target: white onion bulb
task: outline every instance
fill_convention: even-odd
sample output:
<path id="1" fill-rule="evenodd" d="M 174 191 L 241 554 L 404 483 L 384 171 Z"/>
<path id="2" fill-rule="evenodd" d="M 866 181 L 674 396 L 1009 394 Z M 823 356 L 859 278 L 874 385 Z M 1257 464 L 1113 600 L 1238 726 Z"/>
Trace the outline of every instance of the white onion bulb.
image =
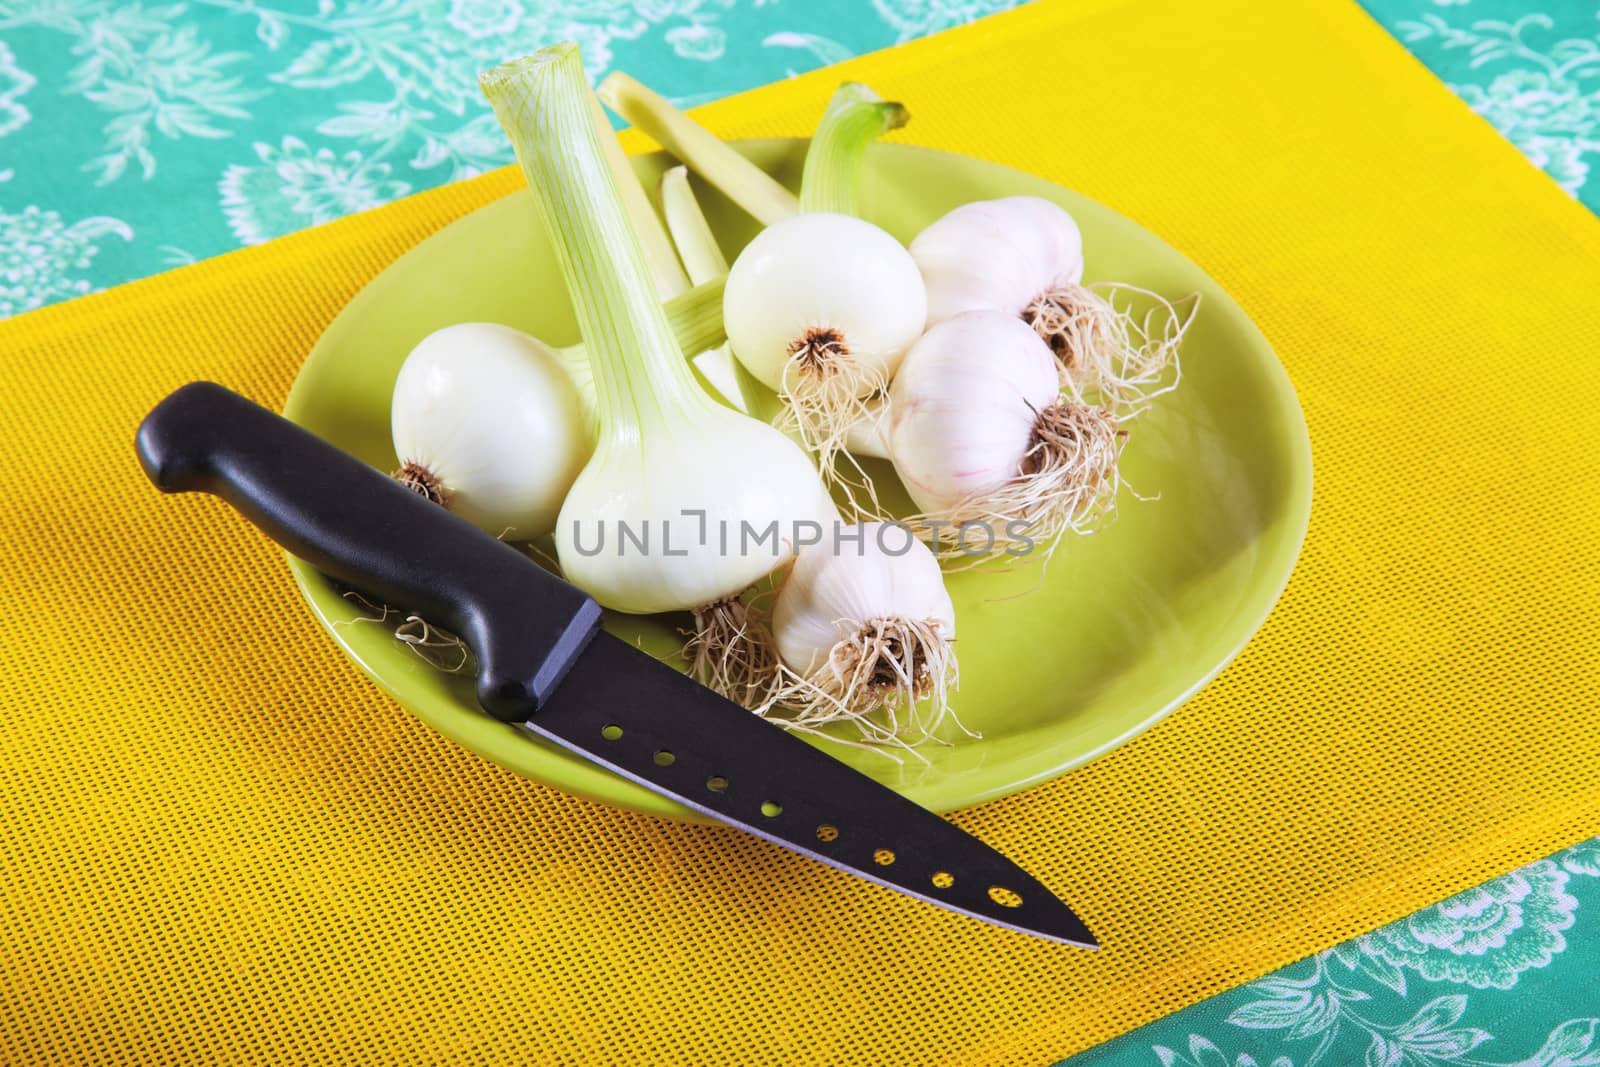
<path id="1" fill-rule="evenodd" d="M 591 440 L 579 395 L 561 357 L 551 348 L 519 330 L 493 323 L 464 323 L 442 328 L 420 341 L 402 365 L 390 403 L 393 447 L 402 465 L 397 477 L 488 533 L 525 541 L 551 531 L 566 493 L 591 452 Z"/>
<path id="2" fill-rule="evenodd" d="M 632 614 L 698 609 L 738 595 L 791 557 L 799 523 L 826 529 L 838 515 L 807 454 L 780 431 L 708 400 L 687 420 L 651 424 L 644 435 L 622 432 L 603 435 L 593 456 L 568 493 L 555 531 L 558 555 L 567 578 L 608 608 Z M 634 543 L 640 536 L 648 538 L 646 548 Z M 622 541 L 625 528 L 635 541 Z"/>
<path id="3" fill-rule="evenodd" d="M 860 400 L 888 383 L 906 351 L 926 324 L 927 304 L 922 278 L 908 251 L 890 234 L 860 218 L 826 213 L 806 213 L 787 218 L 767 227 L 739 254 L 730 271 L 724 297 L 724 321 L 733 353 L 752 375 L 787 399 L 809 447 L 826 452 L 860 413 Z"/>

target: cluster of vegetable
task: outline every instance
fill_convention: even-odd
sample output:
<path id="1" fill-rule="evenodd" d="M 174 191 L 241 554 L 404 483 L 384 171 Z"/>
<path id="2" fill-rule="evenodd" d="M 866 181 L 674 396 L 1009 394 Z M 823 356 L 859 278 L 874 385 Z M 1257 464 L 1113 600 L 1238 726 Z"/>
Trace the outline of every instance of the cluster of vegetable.
<path id="1" fill-rule="evenodd" d="M 928 227 L 908 247 L 858 214 L 859 173 L 870 141 L 907 121 L 905 109 L 856 84 L 840 87 L 811 141 L 798 197 L 641 85 L 619 74 L 602 84 L 599 97 L 766 225 L 729 267 L 679 166 L 660 186 L 661 213 L 633 175 L 570 42 L 484 72 L 479 80 L 509 137 L 553 241 L 584 344 L 558 349 L 505 326 L 467 323 L 433 333 L 406 359 L 393 394 L 392 429 L 403 482 L 494 534 L 525 542 L 551 533 L 562 572 L 609 609 L 629 613 L 692 612 L 695 626 L 685 650 L 697 678 L 748 707 L 802 730 L 848 719 L 866 741 L 908 743 L 937 736 L 957 677 L 954 613 L 939 557 L 992 558 L 1088 529 L 1114 505 L 1125 423 L 1167 387 L 1186 319 L 1149 293 L 1167 314 L 1158 330 L 1111 305 L 1107 293 L 1082 285 L 1082 244 L 1074 220 L 1054 203 L 1023 197 L 964 205 Z M 891 523 L 859 455 L 888 459 L 920 512 Z M 974 523 L 989 535 L 975 556 L 968 541 Z M 604 548 L 607 527 L 635 549 Z M 771 542 L 747 534 L 776 528 Z"/>

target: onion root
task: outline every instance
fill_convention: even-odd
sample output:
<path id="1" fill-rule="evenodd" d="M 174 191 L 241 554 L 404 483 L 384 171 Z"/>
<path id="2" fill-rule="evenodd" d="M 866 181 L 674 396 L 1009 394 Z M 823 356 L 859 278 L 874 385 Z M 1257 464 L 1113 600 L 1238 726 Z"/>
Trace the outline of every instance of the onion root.
<path id="1" fill-rule="evenodd" d="M 881 417 L 889 377 L 852 357 L 843 335 L 831 328 L 813 328 L 791 344 L 778 395 L 785 405 L 781 429 L 798 437 L 808 451 L 816 456 L 821 475 L 828 486 L 842 490 L 849 511 L 866 515 L 878 513 L 875 488 L 845 447 L 852 429 L 864 420 Z M 865 506 L 858 504 L 857 492 L 867 492 L 871 503 Z M 843 455 L 846 464 L 835 463 Z"/>
<path id="2" fill-rule="evenodd" d="M 402 485 L 438 505 L 448 508 L 450 495 L 443 482 L 424 465 L 412 460 L 406 460 L 399 469 L 393 472 L 392 477 Z"/>
<path id="3" fill-rule="evenodd" d="M 746 708 L 758 708 L 767 703 L 778 683 L 780 668 L 775 641 L 762 608 L 735 596 L 698 608 L 693 612 L 695 627 L 681 653 L 689 660 L 691 676 L 707 687 Z"/>
<path id="4" fill-rule="evenodd" d="M 427 664 L 445 673 L 456 674 L 466 670 L 471 659 L 470 651 L 464 641 L 456 635 L 431 624 L 417 615 L 409 615 L 391 631 L 393 636 Z M 377 624 L 389 626 L 391 617 L 403 614 L 398 609 L 374 603 L 354 590 L 345 590 L 342 595 L 367 613 L 348 620 L 334 620 L 333 627 L 355 624 Z"/>

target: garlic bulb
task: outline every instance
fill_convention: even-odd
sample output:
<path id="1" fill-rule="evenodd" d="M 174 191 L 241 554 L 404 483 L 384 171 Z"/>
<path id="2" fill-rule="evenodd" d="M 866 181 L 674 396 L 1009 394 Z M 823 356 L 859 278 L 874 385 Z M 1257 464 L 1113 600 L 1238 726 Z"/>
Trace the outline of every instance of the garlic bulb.
<path id="1" fill-rule="evenodd" d="M 1066 209 L 1039 197 L 1017 196 L 962 205 L 924 229 L 909 245 L 928 289 L 930 324 L 973 310 L 997 311 L 1022 319 L 1049 345 L 1057 360 L 1061 389 L 1106 407 L 1123 420 L 1143 411 L 1153 398 L 1177 385 L 1166 372 L 1176 364 L 1178 345 L 1199 304 L 1197 296 L 1185 314 L 1157 294 L 1122 284 L 1083 286 L 1084 252 L 1080 229 Z M 1110 298 L 1120 296 L 1128 308 L 1119 311 Z M 1134 303 L 1145 305 L 1143 315 L 1134 316 Z"/>
<path id="2" fill-rule="evenodd" d="M 891 387 L 888 437 L 893 464 L 921 513 L 918 526 L 944 553 L 976 560 L 1005 554 L 1020 555 L 1039 545 L 1053 546 L 1067 530 L 1085 531 L 1113 505 L 1118 484 L 1117 465 L 1124 435 L 1108 412 L 1061 396 L 1053 354 L 1032 330 L 1017 317 L 995 311 L 972 311 L 947 319 L 930 329 L 909 352 Z"/>
<path id="3" fill-rule="evenodd" d="M 417 344 L 402 366 L 391 399 L 391 431 L 395 451 L 401 462 L 398 479 L 493 535 L 524 541 L 551 531 L 565 495 L 590 454 L 592 444 L 582 403 L 560 353 L 513 327 L 487 323 L 463 323 L 438 330 Z"/>
<path id="4" fill-rule="evenodd" d="M 795 215 L 766 227 L 738 256 L 727 278 L 722 315 L 730 344 L 741 365 L 792 405 L 795 421 L 808 446 L 826 454 L 863 410 L 862 399 L 886 386 L 904 354 L 925 327 L 927 303 L 921 275 L 907 250 L 883 229 L 851 216 L 819 212 Z"/>
<path id="5" fill-rule="evenodd" d="M 922 274 L 928 291 L 928 320 L 930 325 L 971 310 L 995 310 L 1018 316 L 1045 293 L 1081 283 L 1084 266 L 1082 238 L 1074 219 L 1063 208 L 1037 197 L 1018 196 L 974 202 L 957 207 L 921 231 L 910 244 L 910 252 Z"/>
<path id="6" fill-rule="evenodd" d="M 919 740 L 930 736 L 949 712 L 947 695 L 956 682 L 955 613 L 936 557 L 905 526 L 870 521 L 841 530 L 838 536 L 801 551 L 777 594 L 772 610 L 772 629 L 786 680 L 773 702 L 795 726 L 814 727 L 841 719 L 856 722 L 865 740 L 905 743 L 908 734 Z M 881 708 L 889 713 L 883 721 L 864 717 Z"/>

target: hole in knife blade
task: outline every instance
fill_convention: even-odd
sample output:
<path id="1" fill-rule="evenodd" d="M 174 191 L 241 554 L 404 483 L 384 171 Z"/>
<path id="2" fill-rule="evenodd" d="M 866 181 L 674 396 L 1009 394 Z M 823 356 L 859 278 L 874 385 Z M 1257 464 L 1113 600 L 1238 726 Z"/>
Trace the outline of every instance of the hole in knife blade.
<path id="1" fill-rule="evenodd" d="M 1012 908 L 1019 907 L 1023 902 L 1021 897 L 1013 891 L 1007 888 L 999 886 L 993 886 L 987 891 L 990 899 L 1003 907 Z"/>
<path id="2" fill-rule="evenodd" d="M 653 762 L 658 766 L 664 767 L 672 765 L 675 761 L 675 756 L 671 751 L 663 750 L 657 750 L 653 756 Z"/>
<path id="3" fill-rule="evenodd" d="M 836 840 L 839 836 L 839 832 L 838 828 L 830 824 L 823 824 L 818 826 L 816 832 L 816 836 L 819 841 L 826 843 Z"/>
<path id="4" fill-rule="evenodd" d="M 888 849 L 879 849 L 874 852 L 873 856 L 874 862 L 882 866 L 892 865 L 896 858 L 894 852 Z"/>
<path id="5" fill-rule="evenodd" d="M 934 874 L 931 879 L 933 886 L 940 888 L 949 888 L 954 882 L 954 878 L 949 872 L 939 871 Z"/>
<path id="6" fill-rule="evenodd" d="M 762 803 L 760 810 L 763 815 L 769 818 L 776 817 L 781 814 L 783 809 L 781 805 L 771 801 L 767 801 Z"/>
<path id="7" fill-rule="evenodd" d="M 619 725 L 611 724 L 602 728 L 601 735 L 605 740 L 614 741 L 620 739 L 623 735 L 623 730 Z"/>
<path id="8" fill-rule="evenodd" d="M 729 785 L 729 781 L 726 777 L 719 775 L 714 775 L 707 779 L 706 788 L 710 791 L 718 794 L 725 792 Z"/>

